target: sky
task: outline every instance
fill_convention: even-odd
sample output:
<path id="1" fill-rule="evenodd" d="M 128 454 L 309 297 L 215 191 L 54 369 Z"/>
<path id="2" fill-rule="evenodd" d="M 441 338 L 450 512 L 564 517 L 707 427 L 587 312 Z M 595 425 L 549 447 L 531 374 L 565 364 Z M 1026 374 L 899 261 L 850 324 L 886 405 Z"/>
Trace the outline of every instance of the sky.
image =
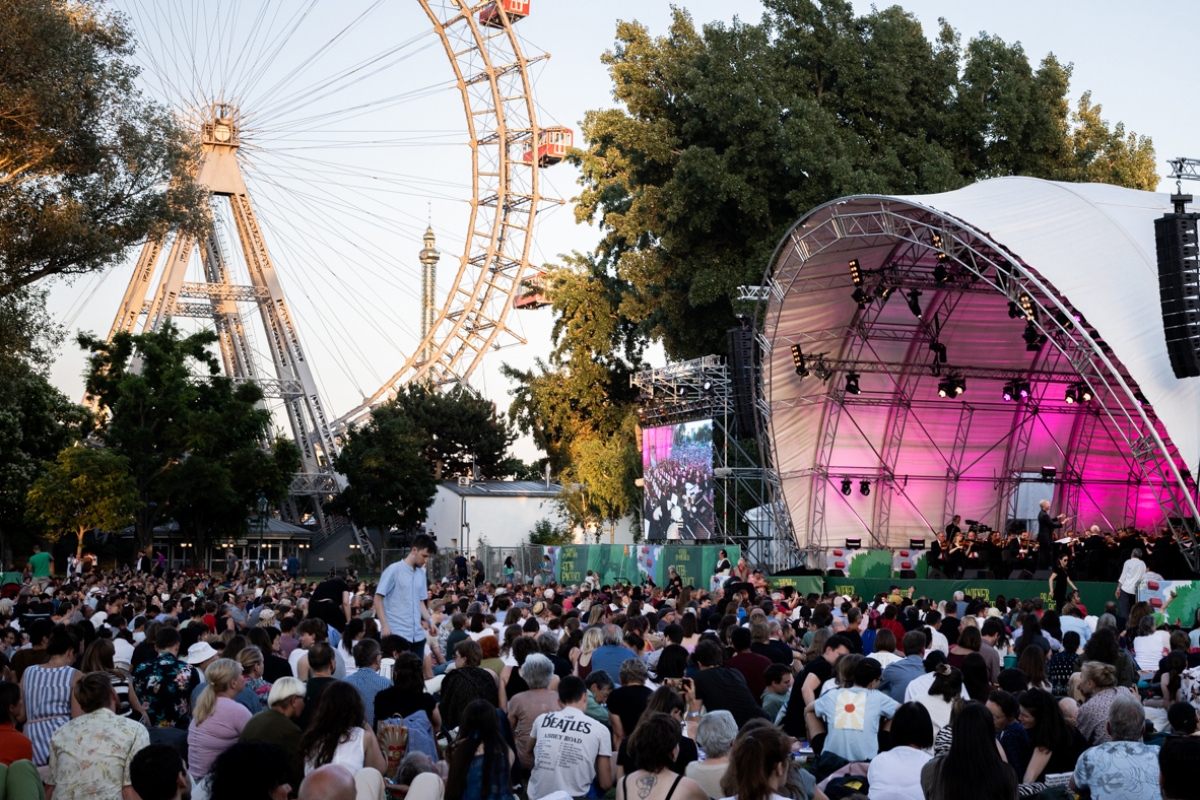
<path id="1" fill-rule="evenodd" d="M 400 367 L 417 342 L 420 234 L 432 222 L 442 253 L 438 285 L 444 297 L 464 243 L 470 178 L 462 109 L 450 80 L 449 66 L 415 0 L 316 2 L 307 14 L 308 2 L 110 0 L 110 6 L 128 14 L 137 33 L 146 94 L 174 105 L 237 92 L 246 118 L 248 179 L 260 220 L 328 409 L 335 418 L 354 406 Z M 984 31 L 1021 43 L 1034 64 L 1050 51 L 1074 66 L 1071 101 L 1090 88 L 1106 119 L 1153 138 L 1162 175 L 1167 157 L 1200 154 L 1192 144 L 1198 113 L 1187 101 L 1180 53 L 1187 53 L 1200 4 L 1180 2 L 1130 3 L 1009 0 L 1003 3 L 912 0 L 900 4 L 919 19 L 930 37 L 943 16 L 968 40 Z M 517 26 L 527 57 L 547 51 L 551 57 L 533 67 L 540 122 L 578 128 L 587 110 L 612 107 L 611 83 L 599 56 L 611 48 L 617 21 L 638 19 L 656 34 L 666 33 L 672 7 L 662 0 L 612 0 L 597 4 L 566 0 L 533 0 L 532 14 Z M 137 253 L 108 273 L 53 286 L 50 309 L 68 329 L 107 334 Z M 550 194 L 569 201 L 538 216 L 533 262 L 550 264 L 562 253 L 591 250 L 599 237 L 593 226 L 575 223 L 570 201 L 579 191 L 575 168 L 563 163 L 544 172 Z M 551 313 L 548 309 L 510 314 L 515 331 L 529 342 L 492 353 L 470 383 L 506 410 L 510 385 L 500 373 L 501 363 L 526 368 L 550 352 Z M 678 2 L 699 22 L 759 19 L 764 8 L 751 0 Z M 52 379 L 69 397 L 81 397 L 84 354 L 68 341 L 52 369 Z M 227 215 L 219 211 L 218 222 L 230 250 L 237 241 Z M 514 448 L 523 459 L 538 457 L 527 438 Z M 347 69 L 379 54 L 380 60 L 351 74 Z"/>

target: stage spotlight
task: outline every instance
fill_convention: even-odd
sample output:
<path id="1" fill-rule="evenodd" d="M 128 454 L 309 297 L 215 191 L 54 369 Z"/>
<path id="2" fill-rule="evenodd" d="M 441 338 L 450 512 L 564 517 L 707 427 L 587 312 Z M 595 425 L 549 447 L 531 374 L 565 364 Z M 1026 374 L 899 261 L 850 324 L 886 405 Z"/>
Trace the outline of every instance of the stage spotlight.
<path id="1" fill-rule="evenodd" d="M 1006 402 L 1012 402 L 1016 394 L 1016 390 L 1014 385 L 1011 381 L 1004 384 L 1002 391 L 1002 399 Z"/>
<path id="2" fill-rule="evenodd" d="M 933 268 L 933 277 L 936 283 L 940 285 L 945 283 L 948 277 L 948 273 L 944 264 L 940 263 L 940 260 L 944 254 L 939 254 L 939 263 Z"/>
<path id="3" fill-rule="evenodd" d="M 1080 383 L 1078 391 L 1079 398 L 1081 402 L 1089 402 L 1093 399 L 1093 394 L 1089 387 L 1084 383 Z"/>
<path id="4" fill-rule="evenodd" d="M 862 286 L 863 280 L 858 259 L 851 259 L 848 264 L 852 280 L 855 286 Z"/>
<path id="5" fill-rule="evenodd" d="M 881 283 L 876 287 L 875 296 L 879 298 L 882 302 L 886 302 L 895 288 L 882 283 Z"/>
<path id="6" fill-rule="evenodd" d="M 870 485 L 869 481 L 864 479 L 860 481 L 859 488 L 860 493 L 864 496 L 868 496 L 870 493 Z"/>
<path id="7" fill-rule="evenodd" d="M 919 319 L 922 319 L 922 311 L 919 300 L 922 295 L 922 292 L 914 288 L 906 294 L 908 306 L 913 315 Z"/>
<path id="8" fill-rule="evenodd" d="M 1074 322 L 1070 316 L 1060 310 L 1055 312 L 1055 320 L 1066 330 L 1070 330 L 1074 328 Z"/>
<path id="9" fill-rule="evenodd" d="M 1052 481 L 1055 479 L 1057 470 L 1055 466 L 1041 466 L 1041 476 L 1044 481 Z"/>
<path id="10" fill-rule="evenodd" d="M 1136 401 L 1142 406 L 1149 405 L 1149 401 L 1143 393 L 1139 391 L 1135 391 L 1133 394 Z"/>
<path id="11" fill-rule="evenodd" d="M 1028 381 L 1020 381 L 1015 384 L 1019 398 L 1023 400 L 1029 398 L 1031 394 L 1031 387 Z"/>
<path id="12" fill-rule="evenodd" d="M 706 394 L 710 393 L 712 389 L 713 385 L 712 380 L 705 380 L 702 384 L 702 392 Z"/>
<path id="13" fill-rule="evenodd" d="M 846 544 L 845 545 L 846 549 L 856 550 L 862 548 L 862 543 L 861 538 L 848 538 L 845 540 Z"/>
<path id="14" fill-rule="evenodd" d="M 859 395 L 861 391 L 859 384 L 859 379 L 860 377 L 858 373 L 851 372 L 846 375 L 846 384 L 845 389 L 848 394 Z"/>
<path id="15" fill-rule="evenodd" d="M 1023 294 L 1018 298 L 1023 312 L 1027 320 L 1033 321 L 1036 317 L 1036 311 L 1033 305 L 1031 296 L 1027 294 Z"/>
<path id="16" fill-rule="evenodd" d="M 949 378 L 941 380 L 938 384 L 938 396 L 945 399 L 954 393 L 954 385 Z"/>
<path id="17" fill-rule="evenodd" d="M 852 492 L 852 484 L 850 478 L 844 477 L 841 482 L 841 490 L 843 494 L 849 496 Z"/>
<path id="18" fill-rule="evenodd" d="M 1032 352 L 1038 351 L 1046 343 L 1047 338 L 1044 334 L 1040 334 L 1034 322 L 1028 321 L 1022 336 L 1027 346 L 1027 351 Z"/>
<path id="19" fill-rule="evenodd" d="M 794 344 L 791 348 L 796 374 L 803 378 L 809 376 L 809 371 L 806 366 L 805 360 L 799 344 Z"/>
<path id="20" fill-rule="evenodd" d="M 940 250 L 942 246 L 942 238 L 939 233 L 934 232 L 931 237 L 931 245 L 935 248 Z"/>
<path id="21" fill-rule="evenodd" d="M 1008 301 L 1008 316 L 1012 319 L 1020 318 L 1022 315 L 1021 309 L 1015 301 Z"/>
<path id="22" fill-rule="evenodd" d="M 966 385 L 965 378 L 959 377 L 950 378 L 953 383 L 954 395 L 958 396 L 962 394 L 966 391 Z"/>
<path id="23" fill-rule="evenodd" d="M 871 302 L 871 297 L 860 287 L 856 288 L 852 295 L 852 299 L 857 303 L 859 309 L 865 309 L 867 305 Z"/>
<path id="24" fill-rule="evenodd" d="M 1065 392 L 1064 399 L 1067 404 L 1072 404 L 1076 403 L 1078 399 L 1076 385 L 1070 385 Z"/>
<path id="25" fill-rule="evenodd" d="M 929 349 L 936 354 L 938 362 L 942 364 L 947 363 L 947 349 L 944 343 L 938 341 L 930 342 Z"/>

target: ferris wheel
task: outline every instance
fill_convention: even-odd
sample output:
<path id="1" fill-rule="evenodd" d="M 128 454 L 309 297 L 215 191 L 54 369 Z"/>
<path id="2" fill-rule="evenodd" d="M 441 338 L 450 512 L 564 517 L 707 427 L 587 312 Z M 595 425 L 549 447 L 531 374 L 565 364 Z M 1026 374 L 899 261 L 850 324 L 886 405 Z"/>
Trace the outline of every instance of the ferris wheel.
<path id="1" fill-rule="evenodd" d="M 534 94 L 535 75 L 549 57 L 520 37 L 518 25 L 531 14 L 530 0 L 415 0 L 328 4 L 274 0 L 115 0 L 136 35 L 144 91 L 169 106 L 197 133 L 201 147 L 196 179 L 212 193 L 213 232 L 204 240 L 173 232 L 146 243 L 132 270 L 109 333 L 155 330 L 172 318 L 216 330 L 226 373 L 260 384 L 276 417 L 284 417 L 302 451 L 302 471 L 293 484 L 292 517 L 307 518 L 304 498 L 317 498 L 311 512 L 324 528 L 320 502 L 339 489 L 332 468 L 340 434 L 412 380 L 439 387 L 466 382 L 491 350 L 526 341 L 510 312 L 545 306 L 535 254 L 538 216 L 561 205 L 547 189 L 546 168 L 561 161 L 572 144 L 572 130 L 547 122 Z M 450 278 L 439 285 L 433 271 L 440 258 L 437 240 L 459 250 Z M 92 304 L 104 278 L 80 293 L 66 319 L 69 324 Z"/>

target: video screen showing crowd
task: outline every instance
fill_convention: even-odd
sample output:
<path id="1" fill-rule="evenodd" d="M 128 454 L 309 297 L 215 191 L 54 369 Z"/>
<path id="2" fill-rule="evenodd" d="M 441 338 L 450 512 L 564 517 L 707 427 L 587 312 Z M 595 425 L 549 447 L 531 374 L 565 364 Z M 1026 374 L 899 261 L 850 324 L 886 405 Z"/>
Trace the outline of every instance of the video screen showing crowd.
<path id="1" fill-rule="evenodd" d="M 712 423 L 711 419 L 643 429 L 644 532 L 646 540 L 700 540 L 713 538 L 714 506 Z"/>

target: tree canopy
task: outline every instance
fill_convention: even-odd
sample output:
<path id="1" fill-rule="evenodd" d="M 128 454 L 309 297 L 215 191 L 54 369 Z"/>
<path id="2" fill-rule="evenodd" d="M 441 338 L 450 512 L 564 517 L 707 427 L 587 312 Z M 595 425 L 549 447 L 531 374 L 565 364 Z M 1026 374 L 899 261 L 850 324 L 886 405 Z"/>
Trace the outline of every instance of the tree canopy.
<path id="1" fill-rule="evenodd" d="M 498 480 L 519 473 L 528 474 L 529 467 L 507 453 L 516 435 L 489 401 L 460 386 L 442 394 L 423 384 L 409 384 L 393 399 L 373 409 L 369 422 L 351 432 L 334 466 L 347 480 L 348 486 L 334 502 L 334 509 L 344 510 L 356 524 L 411 531 L 424 521 L 440 480 L 459 476 Z"/>
<path id="2" fill-rule="evenodd" d="M 1071 114 L 1067 98 L 1072 67 L 1049 54 L 1034 68 L 1021 45 L 983 34 L 965 45 L 945 20 L 932 43 L 914 16 L 895 6 L 856 16 L 847 0 L 766 0 L 767 13 L 759 23 L 709 24 L 698 30 L 687 13 L 677 9 L 669 32 L 657 38 L 636 21 L 618 24 L 616 47 L 605 55 L 619 107 L 588 112 L 582 126 L 586 146 L 570 156 L 583 172 L 576 218 L 597 223 L 603 235 L 598 253 L 624 285 L 618 312 L 679 360 L 724 351 L 724 332 L 734 325 L 734 300 L 739 286 L 760 284 L 769 256 L 786 227 L 813 206 L 850 193 L 939 193 L 988 176 L 1025 175 L 1068 181 L 1107 181 L 1149 190 L 1157 186 L 1151 141 L 1106 124 L 1087 93 Z"/>
<path id="3" fill-rule="evenodd" d="M 138 70 L 127 61 L 134 50 L 130 34 L 120 16 L 102 13 L 95 1 L 67 2 L 63 0 L 10 0 L 0 5 L 0 296 L 49 276 L 78 274 L 102 269 L 121 259 L 129 248 L 163 232 L 172 224 L 199 231 L 208 225 L 206 195 L 191 177 L 198 151 L 191 132 L 183 130 L 168 111 L 144 99 L 134 84 Z"/>
<path id="4" fill-rule="evenodd" d="M 82 447 L 67 447 L 60 452 L 53 463 L 46 465 L 46 471 L 32 486 L 28 495 L 28 515 L 45 528 L 46 537 L 54 541 L 69 532 L 77 537 L 76 554 L 81 558 L 85 533 L 95 529 L 114 532 L 131 525 L 139 505 L 136 486 L 129 473 L 127 459 L 107 450 Z"/>
<path id="5" fill-rule="evenodd" d="M 110 344 L 85 334 L 78 337 L 79 345 L 91 352 L 87 382 L 88 395 L 96 400 L 102 421 L 99 437 L 112 452 L 126 458 L 143 507 L 136 522 L 140 545 L 148 545 L 154 526 L 172 519 L 197 542 L 214 535 L 246 533 L 248 513 L 263 495 L 273 504 L 283 503 L 300 464 L 300 452 L 292 441 L 270 434 L 271 413 L 258 405 L 264 394 L 254 383 L 236 383 L 220 374 L 220 365 L 210 349 L 217 336 L 210 330 L 183 337 L 170 322 L 159 331 L 136 335 L 118 333 Z"/>

